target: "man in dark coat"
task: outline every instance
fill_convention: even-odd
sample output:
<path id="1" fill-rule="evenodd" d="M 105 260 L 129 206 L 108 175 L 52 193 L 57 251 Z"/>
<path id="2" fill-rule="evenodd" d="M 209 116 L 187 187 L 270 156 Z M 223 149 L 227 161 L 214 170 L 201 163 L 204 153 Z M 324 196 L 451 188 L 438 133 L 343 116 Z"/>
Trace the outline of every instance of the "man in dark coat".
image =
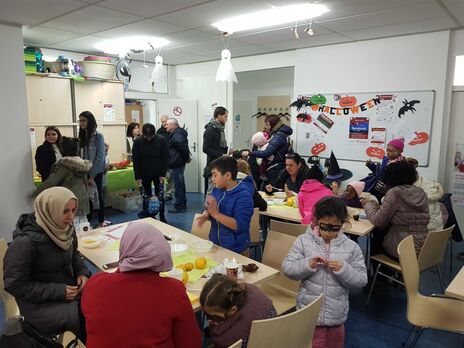
<path id="1" fill-rule="evenodd" d="M 174 118 L 167 119 L 167 129 L 170 134 L 168 145 L 169 155 L 170 158 L 169 163 L 169 167 L 171 170 L 175 188 L 174 192 L 175 198 L 174 209 L 168 211 L 171 213 L 181 213 L 186 211 L 186 193 L 184 173 L 186 164 L 190 159 L 190 153 L 188 143 L 188 134 L 186 130 L 179 127 L 178 121 Z"/>
<path id="2" fill-rule="evenodd" d="M 171 169 L 170 171 L 169 167 L 166 173 L 164 189 L 165 189 L 164 194 L 165 201 L 169 201 L 172 199 L 172 195 L 174 188 Z M 165 139 L 166 143 L 170 142 L 169 141 L 170 134 L 167 129 L 167 121 L 170 117 L 166 115 L 162 115 L 160 119 L 161 123 L 161 126 L 157 129 L 157 134 L 161 136 Z"/>
<path id="3" fill-rule="evenodd" d="M 207 156 L 207 165 L 204 170 L 205 186 L 205 194 L 207 193 L 209 185 L 209 179 L 211 176 L 211 172 L 208 165 L 214 160 L 227 153 L 228 149 L 224 131 L 228 116 L 228 112 L 226 108 L 220 106 L 215 109 L 212 120 L 205 126 L 205 130 L 203 136 L 203 151 Z"/>

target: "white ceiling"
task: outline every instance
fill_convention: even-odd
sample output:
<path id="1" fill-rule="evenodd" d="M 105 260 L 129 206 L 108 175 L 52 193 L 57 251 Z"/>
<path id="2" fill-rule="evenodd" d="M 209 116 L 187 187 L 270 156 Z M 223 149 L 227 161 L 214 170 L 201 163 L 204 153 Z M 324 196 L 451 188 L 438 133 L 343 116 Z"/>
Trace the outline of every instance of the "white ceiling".
<path id="1" fill-rule="evenodd" d="M 249 12 L 268 9 L 272 5 L 286 5 L 305 0 L 132 0 L 0 0 L 0 22 L 24 25 L 24 44 L 87 53 L 100 53 L 94 47 L 96 43 L 104 39 L 138 35 L 166 37 L 171 42 L 162 53 L 165 63 L 175 65 L 219 59 L 221 50 L 224 46 L 221 34 L 210 24 L 224 18 Z M 322 0 L 317 2 L 326 5 L 331 11 L 315 20 L 313 27 L 315 34 L 311 38 L 302 31 L 308 23 L 299 23 L 300 40 L 296 40 L 289 27 L 269 28 L 260 31 L 236 33 L 232 35 L 229 44 L 233 57 L 246 56 L 316 46 L 418 33 L 460 28 L 464 28 L 464 0 Z M 147 52 L 147 60 L 154 61 L 155 52 Z M 144 57 L 133 55 L 135 59 Z"/>

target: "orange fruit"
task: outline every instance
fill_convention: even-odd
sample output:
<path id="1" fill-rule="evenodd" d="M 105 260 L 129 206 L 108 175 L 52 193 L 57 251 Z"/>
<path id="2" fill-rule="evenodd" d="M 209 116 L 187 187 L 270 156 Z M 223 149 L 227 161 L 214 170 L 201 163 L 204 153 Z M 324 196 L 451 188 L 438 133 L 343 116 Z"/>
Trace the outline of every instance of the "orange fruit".
<path id="1" fill-rule="evenodd" d="M 186 271 L 185 266 L 184 264 L 180 264 L 176 265 L 176 268 L 180 269 L 184 271 Z"/>
<path id="2" fill-rule="evenodd" d="M 188 282 L 189 276 L 188 278 L 188 274 L 185 270 L 183 273 L 182 279 L 182 283 L 183 281 L 184 285 Z"/>
<path id="3" fill-rule="evenodd" d="M 185 271 L 189 272 L 189 271 L 193 270 L 194 266 L 195 267 L 193 263 L 188 263 L 184 264 L 184 267 Z"/>
<path id="4" fill-rule="evenodd" d="M 207 265 L 207 259 L 203 257 L 200 257 L 195 260 L 195 267 L 198 269 L 204 269 Z"/>

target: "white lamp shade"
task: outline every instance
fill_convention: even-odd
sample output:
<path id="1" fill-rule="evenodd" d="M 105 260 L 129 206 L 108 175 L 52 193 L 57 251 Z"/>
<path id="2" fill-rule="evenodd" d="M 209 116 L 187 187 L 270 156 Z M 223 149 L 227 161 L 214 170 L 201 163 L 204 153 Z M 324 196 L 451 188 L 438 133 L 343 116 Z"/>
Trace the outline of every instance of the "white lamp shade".
<path id="1" fill-rule="evenodd" d="M 238 82 L 233 67 L 231 63 L 231 53 L 228 49 L 224 49 L 221 53 L 221 61 L 216 74 L 216 81 L 232 81 L 236 83 Z"/>

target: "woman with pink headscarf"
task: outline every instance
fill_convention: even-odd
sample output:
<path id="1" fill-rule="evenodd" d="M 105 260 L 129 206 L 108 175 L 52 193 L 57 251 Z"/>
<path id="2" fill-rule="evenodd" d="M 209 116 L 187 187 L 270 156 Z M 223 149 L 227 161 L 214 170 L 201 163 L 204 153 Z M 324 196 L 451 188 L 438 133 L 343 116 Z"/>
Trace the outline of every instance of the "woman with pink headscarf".
<path id="1" fill-rule="evenodd" d="M 383 181 L 384 172 L 386 168 L 389 164 L 404 160 L 406 159 L 402 155 L 404 148 L 404 138 L 397 138 L 390 141 L 387 146 L 387 155 L 383 159 L 381 163 L 374 163 L 369 160 L 366 162 L 366 166 L 370 169 L 372 173 L 365 178 L 360 181 L 365 182 L 365 186 L 364 191 L 370 193 L 378 199 L 379 203 L 385 195 L 389 188 Z"/>
<path id="2" fill-rule="evenodd" d="M 161 277 L 159 273 L 171 270 L 173 266 L 170 251 L 170 247 L 159 230 L 146 222 L 135 222 L 128 225 L 121 239 L 119 267 L 115 273 L 100 273 L 93 276 L 86 286 L 82 299 L 82 308 L 86 321 L 88 348 L 139 347 L 161 347 L 165 348 L 184 347 L 201 347 L 201 336 L 185 287 L 181 281 L 167 277 Z"/>

